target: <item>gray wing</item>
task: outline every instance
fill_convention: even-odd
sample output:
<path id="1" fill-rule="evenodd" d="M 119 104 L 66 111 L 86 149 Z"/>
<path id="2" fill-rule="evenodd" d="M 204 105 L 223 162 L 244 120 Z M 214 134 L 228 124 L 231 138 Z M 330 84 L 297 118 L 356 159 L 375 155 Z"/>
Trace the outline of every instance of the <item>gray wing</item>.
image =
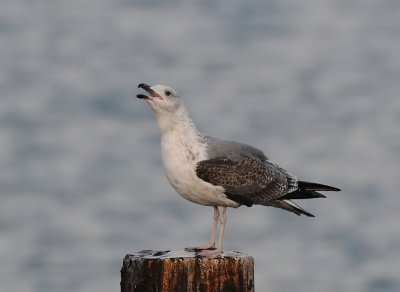
<path id="1" fill-rule="evenodd" d="M 268 160 L 262 151 L 252 146 L 245 144 L 232 141 L 226 141 L 211 137 L 206 136 L 204 137 L 207 148 L 208 159 L 221 158 L 225 158 L 237 162 L 241 161 L 242 159 L 249 158 L 256 161 L 260 162 L 264 162 Z"/>
<path id="2" fill-rule="evenodd" d="M 241 160 L 236 152 L 234 156 L 235 160 L 227 158 L 215 158 L 201 161 L 197 164 L 196 173 L 198 177 L 214 185 L 225 187 L 225 194 L 231 199 L 245 205 L 250 206 L 254 204 L 269 205 L 268 202 L 279 198 L 288 192 L 290 188 L 289 179 L 281 168 L 265 160 L 248 158 L 249 154 L 243 155 Z"/>

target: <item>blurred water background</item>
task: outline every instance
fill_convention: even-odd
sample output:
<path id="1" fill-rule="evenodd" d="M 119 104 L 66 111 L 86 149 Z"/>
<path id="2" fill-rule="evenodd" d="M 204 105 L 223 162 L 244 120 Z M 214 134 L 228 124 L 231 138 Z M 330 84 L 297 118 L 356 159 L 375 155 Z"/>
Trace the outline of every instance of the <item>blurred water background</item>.
<path id="1" fill-rule="evenodd" d="M 303 207 L 316 215 L 315 219 L 300 217 L 274 208 L 258 207 L 229 210 L 225 242 L 225 249 L 242 251 L 256 257 L 256 291 L 400 291 L 400 196 L 398 192 L 400 149 L 400 2 L 395 0 L 228 1 L 94 0 L 72 1 L 50 0 L 1 0 L 0 21 L 0 291 L 118 291 L 123 256 L 127 253 L 144 249 L 177 249 L 208 241 L 213 208 L 201 207 L 183 200 L 169 185 L 163 173 L 157 128 L 147 105 L 135 98 L 138 82 L 168 84 L 179 91 L 200 130 L 209 135 L 246 142 L 264 150 L 268 157 L 302 178 L 341 187 L 342 193 L 330 193 L 328 199 L 300 202 Z"/>

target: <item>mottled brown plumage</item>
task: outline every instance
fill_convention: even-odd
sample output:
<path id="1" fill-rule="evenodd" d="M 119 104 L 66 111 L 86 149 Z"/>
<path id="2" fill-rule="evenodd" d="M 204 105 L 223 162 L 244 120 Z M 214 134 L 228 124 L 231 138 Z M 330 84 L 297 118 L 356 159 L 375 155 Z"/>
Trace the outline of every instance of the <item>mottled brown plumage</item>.
<path id="1" fill-rule="evenodd" d="M 216 159 L 201 161 L 197 164 L 196 173 L 198 177 L 212 184 L 224 187 L 227 195 L 232 197 L 236 202 L 241 196 L 246 205 L 259 204 L 264 205 L 270 201 L 277 199 L 286 194 L 289 188 L 288 177 L 279 168 L 268 162 L 262 162 L 247 158 L 236 162 L 229 159 Z"/>
<path id="2" fill-rule="evenodd" d="M 241 204 L 249 207 L 255 204 L 280 208 L 294 213 L 298 215 L 303 214 L 310 217 L 315 216 L 289 200 L 292 199 L 305 199 L 326 197 L 316 191 L 338 191 L 339 189 L 325 185 L 300 181 L 295 177 L 279 166 L 271 163 L 266 159 L 251 158 L 244 156 L 239 157 L 235 156 L 236 161 L 226 158 L 215 158 L 198 162 L 196 168 L 196 173 L 199 178 L 214 185 L 223 187 L 228 198 Z"/>

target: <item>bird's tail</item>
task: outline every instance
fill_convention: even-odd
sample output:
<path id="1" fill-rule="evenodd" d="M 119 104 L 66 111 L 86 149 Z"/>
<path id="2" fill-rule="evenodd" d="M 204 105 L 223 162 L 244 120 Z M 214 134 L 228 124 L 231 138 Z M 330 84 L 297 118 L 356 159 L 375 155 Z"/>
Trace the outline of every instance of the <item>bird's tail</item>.
<path id="1" fill-rule="evenodd" d="M 292 192 L 288 193 L 276 200 L 268 202 L 269 206 L 277 207 L 294 213 L 298 215 L 305 215 L 309 217 L 314 217 L 314 215 L 308 212 L 290 200 L 295 199 L 302 199 L 321 198 L 325 198 L 326 196 L 318 192 L 321 191 L 341 191 L 338 188 L 316 183 L 301 181 L 297 181 L 298 189 Z"/>
<path id="2" fill-rule="evenodd" d="M 264 204 L 262 205 L 269 206 L 270 206 L 283 209 L 290 212 L 294 213 L 298 215 L 305 215 L 309 217 L 315 217 L 315 216 L 302 208 L 291 200 L 284 200 L 278 199 L 280 200 L 275 200 L 267 202 Z"/>
<path id="3" fill-rule="evenodd" d="M 297 199 L 303 199 L 322 198 L 326 198 L 326 196 L 318 192 L 321 191 L 340 191 L 340 189 L 335 187 L 330 186 L 317 183 L 301 181 L 298 181 L 298 189 L 292 192 L 286 194 L 282 197 L 278 199 L 280 199 L 284 200 Z"/>

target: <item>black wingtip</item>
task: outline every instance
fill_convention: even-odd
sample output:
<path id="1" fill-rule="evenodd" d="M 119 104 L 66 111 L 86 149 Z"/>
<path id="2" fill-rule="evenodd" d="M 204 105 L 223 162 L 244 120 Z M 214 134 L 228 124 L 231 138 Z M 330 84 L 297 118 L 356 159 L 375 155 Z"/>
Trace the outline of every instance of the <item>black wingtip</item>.
<path id="1" fill-rule="evenodd" d="M 280 199 L 306 199 L 323 198 L 327 198 L 326 196 L 320 193 L 315 191 L 311 191 L 303 190 L 300 189 L 290 193 L 288 193 L 281 197 Z"/>
<path id="2" fill-rule="evenodd" d="M 341 191 L 341 189 L 334 187 L 322 184 L 310 182 L 303 181 L 299 181 L 298 184 L 298 186 L 300 190 L 315 191 Z"/>
<path id="3" fill-rule="evenodd" d="M 284 201 L 285 203 L 290 205 L 295 210 L 288 210 L 297 214 L 298 215 L 306 215 L 308 217 L 315 217 L 315 216 L 304 209 L 298 205 L 291 201 Z"/>
<path id="4" fill-rule="evenodd" d="M 314 217 L 316 216 L 312 214 L 302 208 L 298 206 L 297 205 L 296 211 L 298 211 L 297 215 L 304 215 L 308 217 Z"/>

